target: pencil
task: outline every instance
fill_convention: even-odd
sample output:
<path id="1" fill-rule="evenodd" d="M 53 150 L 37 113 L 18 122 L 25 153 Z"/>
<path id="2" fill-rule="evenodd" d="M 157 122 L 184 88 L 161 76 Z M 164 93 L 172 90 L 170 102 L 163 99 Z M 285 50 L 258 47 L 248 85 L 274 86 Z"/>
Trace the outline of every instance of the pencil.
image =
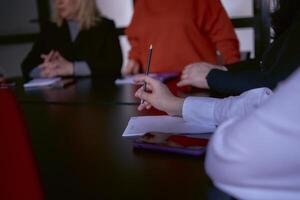
<path id="1" fill-rule="evenodd" d="M 147 76 L 148 76 L 150 69 L 151 60 L 152 56 L 152 43 L 149 48 L 149 51 L 147 63 L 147 68 L 145 74 Z M 147 87 L 147 83 L 145 82 L 144 81 L 143 89 L 146 93 Z M 145 103 L 144 102 L 143 98 L 141 101 L 141 104 Z"/>

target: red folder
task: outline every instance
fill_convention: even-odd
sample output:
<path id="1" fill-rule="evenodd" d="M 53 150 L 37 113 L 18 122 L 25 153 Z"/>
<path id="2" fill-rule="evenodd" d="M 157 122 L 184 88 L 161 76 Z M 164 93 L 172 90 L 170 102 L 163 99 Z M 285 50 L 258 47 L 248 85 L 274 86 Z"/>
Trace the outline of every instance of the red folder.
<path id="1" fill-rule="evenodd" d="M 1 88 L 0 91 L 0 200 L 18 200 L 22 199 L 39 200 L 44 199 L 34 159 L 25 124 L 23 119 L 17 102 L 14 96 L 10 90 Z"/>

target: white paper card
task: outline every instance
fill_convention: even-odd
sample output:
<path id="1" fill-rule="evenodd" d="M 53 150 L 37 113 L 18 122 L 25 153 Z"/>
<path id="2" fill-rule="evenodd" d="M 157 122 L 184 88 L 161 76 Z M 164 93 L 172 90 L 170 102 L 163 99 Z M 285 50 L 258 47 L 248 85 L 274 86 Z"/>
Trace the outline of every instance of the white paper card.
<path id="1" fill-rule="evenodd" d="M 147 76 L 149 76 L 153 78 L 162 82 L 166 81 L 167 80 L 178 76 L 178 73 L 174 72 L 165 72 L 163 73 L 151 73 Z M 138 76 L 145 75 L 143 74 L 136 74 L 138 75 L 127 76 L 121 79 L 119 79 L 115 80 L 115 84 L 117 85 L 130 84 L 134 84 L 134 78 Z"/>
<path id="2" fill-rule="evenodd" d="M 134 84 L 134 76 L 130 76 L 120 79 L 116 79 L 115 82 L 116 85 L 130 84 Z"/>
<path id="3" fill-rule="evenodd" d="M 52 85 L 61 80 L 60 76 L 55 78 L 42 78 L 34 79 L 24 84 L 25 89 L 26 88 L 35 87 L 43 87 Z"/>
<path id="4" fill-rule="evenodd" d="M 174 117 L 166 115 L 162 115 L 164 116 L 151 116 L 131 117 L 131 118 L 128 123 L 127 127 L 124 132 L 123 135 L 125 137 L 138 136 L 143 135 L 148 132 L 159 132 L 163 133 L 184 134 L 196 134 L 212 132 L 216 129 L 216 127 L 211 125 L 202 124 L 187 122 L 183 120 L 183 118 L 178 117 Z"/>

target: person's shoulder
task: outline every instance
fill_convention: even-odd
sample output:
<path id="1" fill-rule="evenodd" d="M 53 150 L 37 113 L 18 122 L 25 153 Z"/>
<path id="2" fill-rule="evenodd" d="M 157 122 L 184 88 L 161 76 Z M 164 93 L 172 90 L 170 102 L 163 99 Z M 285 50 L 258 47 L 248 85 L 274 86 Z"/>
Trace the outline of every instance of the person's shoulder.
<path id="1" fill-rule="evenodd" d="M 295 20 L 294 18 L 292 25 L 295 25 L 293 26 L 299 29 L 300 29 L 300 11 L 297 16 L 296 14 Z"/>
<path id="2" fill-rule="evenodd" d="M 110 28 L 115 28 L 115 22 L 112 20 L 105 17 L 103 17 L 97 22 L 96 27 L 103 27 L 101 28 L 105 27 Z"/>
<path id="3" fill-rule="evenodd" d="M 44 31 L 42 30 L 46 31 L 50 31 L 57 30 L 59 28 L 55 22 L 47 20 L 43 21 L 41 23 L 41 30 Z"/>
<path id="4" fill-rule="evenodd" d="M 45 20 L 41 22 L 42 29 L 43 28 L 57 29 L 58 28 L 57 24 L 52 21 L 48 20 Z"/>
<path id="5" fill-rule="evenodd" d="M 94 33 L 97 34 L 102 34 L 111 33 L 116 31 L 116 27 L 114 21 L 104 17 L 100 18 L 102 19 L 99 19 L 95 25 L 95 26 L 92 27 L 89 31 Z"/>

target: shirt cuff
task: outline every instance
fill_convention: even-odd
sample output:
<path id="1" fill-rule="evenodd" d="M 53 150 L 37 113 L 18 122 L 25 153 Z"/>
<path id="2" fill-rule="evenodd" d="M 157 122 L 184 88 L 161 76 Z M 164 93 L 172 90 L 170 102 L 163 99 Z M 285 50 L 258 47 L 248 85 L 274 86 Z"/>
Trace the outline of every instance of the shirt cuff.
<path id="1" fill-rule="evenodd" d="M 39 67 L 40 65 L 36 67 L 31 70 L 30 75 L 29 73 L 30 78 L 39 78 L 40 77 L 41 69 Z"/>
<path id="2" fill-rule="evenodd" d="M 182 110 L 182 116 L 185 121 L 190 121 L 202 124 L 206 124 L 210 125 L 217 126 L 214 116 L 215 105 L 217 101 L 220 101 L 218 99 L 207 97 L 187 97 L 184 102 Z"/>
<path id="3" fill-rule="evenodd" d="M 74 62 L 74 72 L 75 76 L 89 76 L 91 75 L 91 71 L 89 66 L 86 62 L 82 61 L 77 61 L 79 62 Z"/>

